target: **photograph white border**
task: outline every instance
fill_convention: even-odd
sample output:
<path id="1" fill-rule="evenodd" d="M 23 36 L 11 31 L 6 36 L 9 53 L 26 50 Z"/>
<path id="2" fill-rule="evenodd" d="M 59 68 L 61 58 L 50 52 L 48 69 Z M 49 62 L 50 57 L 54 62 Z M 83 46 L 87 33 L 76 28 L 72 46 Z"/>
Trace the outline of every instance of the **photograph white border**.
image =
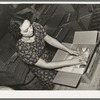
<path id="1" fill-rule="evenodd" d="M 40 98 L 38 99 L 45 98 L 100 98 L 100 92 L 99 90 L 93 91 L 87 91 L 87 90 L 85 91 L 81 90 L 82 91 L 78 90 L 80 91 L 73 90 L 69 90 L 71 91 L 66 90 L 62 91 L 63 90 L 57 91 L 59 90 L 47 91 L 43 91 L 45 90 L 41 91 L 35 90 L 36 91 L 32 90 L 27 91 L 25 90 L 26 91 L 21 90 L 21 91 L 16 90 L 16 91 L 11 90 L 9 91 L 5 90 L 1 90 L 0 93 L 0 99 L 3 98 L 9 98 L 7 99 L 12 98 L 33 98 L 35 100 L 35 98 Z M 29 4 L 33 3 L 38 4 L 49 4 L 47 3 L 52 4 L 73 4 L 71 3 L 76 4 L 88 4 L 86 3 L 91 4 L 98 4 L 96 3 L 100 4 L 99 0 L 98 2 L 89 1 L 91 2 L 84 2 L 84 0 L 80 2 L 74 1 L 76 2 L 59 2 L 61 1 L 57 2 L 47 2 L 49 1 L 45 2 L 40 2 L 42 1 L 38 2 L 34 2 L 36 1 L 30 2 L 31 1 L 27 2 L 8 2 L 10 1 L 2 2 L 0 0 L 0 4 L 13 4 L 11 3 L 16 4 L 20 4 L 18 3 L 23 4 Z"/>

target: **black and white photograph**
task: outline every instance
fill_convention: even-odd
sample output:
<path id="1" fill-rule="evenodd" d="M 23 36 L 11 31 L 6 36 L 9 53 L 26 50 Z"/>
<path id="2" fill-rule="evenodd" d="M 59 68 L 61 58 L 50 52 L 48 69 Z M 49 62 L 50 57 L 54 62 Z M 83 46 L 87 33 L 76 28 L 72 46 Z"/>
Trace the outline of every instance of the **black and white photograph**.
<path id="1" fill-rule="evenodd" d="M 0 90 L 15 91 L 19 90 L 20 91 L 25 90 L 31 91 L 29 90 L 36 91 L 42 91 L 46 90 L 49 91 L 62 90 L 69 91 L 76 90 L 74 91 L 83 90 L 100 90 L 100 4 L 98 3 L 59 3 L 31 3 L 18 3 L 0 3 Z"/>

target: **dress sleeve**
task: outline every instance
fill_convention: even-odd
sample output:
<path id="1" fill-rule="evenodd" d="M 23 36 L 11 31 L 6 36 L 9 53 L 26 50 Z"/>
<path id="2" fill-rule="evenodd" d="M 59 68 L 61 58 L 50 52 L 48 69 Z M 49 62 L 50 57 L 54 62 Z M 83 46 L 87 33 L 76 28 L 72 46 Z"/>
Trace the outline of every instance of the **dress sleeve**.
<path id="1" fill-rule="evenodd" d="M 36 35 L 42 38 L 44 38 L 47 34 L 43 26 L 38 23 L 34 22 L 32 23 L 34 24 L 32 24 L 35 30 Z"/>

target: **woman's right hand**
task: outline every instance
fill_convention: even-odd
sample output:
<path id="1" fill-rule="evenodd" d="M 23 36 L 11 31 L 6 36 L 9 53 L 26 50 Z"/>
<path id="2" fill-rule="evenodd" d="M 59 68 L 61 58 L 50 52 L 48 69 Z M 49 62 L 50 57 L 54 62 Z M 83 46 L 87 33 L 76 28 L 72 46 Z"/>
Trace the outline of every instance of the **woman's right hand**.
<path id="1" fill-rule="evenodd" d="M 70 63 L 73 65 L 78 65 L 76 64 L 82 65 L 86 65 L 86 62 L 82 56 L 76 56 L 78 57 L 74 57 L 74 58 L 70 60 Z"/>

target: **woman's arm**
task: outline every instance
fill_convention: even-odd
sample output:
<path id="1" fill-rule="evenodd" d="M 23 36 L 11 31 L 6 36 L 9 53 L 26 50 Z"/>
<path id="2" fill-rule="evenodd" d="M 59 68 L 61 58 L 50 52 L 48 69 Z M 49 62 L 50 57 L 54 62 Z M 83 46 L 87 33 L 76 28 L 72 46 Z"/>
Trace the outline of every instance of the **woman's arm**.
<path id="1" fill-rule="evenodd" d="M 63 45 L 58 41 L 54 38 L 50 37 L 52 36 L 46 35 L 44 38 L 45 41 L 49 44 L 59 49 L 61 49 L 70 53 L 71 54 L 73 54 L 78 55 L 79 53 L 79 52 L 72 50 L 71 50 L 65 46 Z"/>
<path id="2" fill-rule="evenodd" d="M 52 69 L 64 67 L 67 67 L 71 65 L 75 65 L 80 64 L 81 65 L 86 63 L 85 60 L 84 62 L 82 57 L 76 57 L 73 59 L 64 61 L 50 62 L 46 62 L 42 59 L 40 58 L 36 64 L 35 65 L 40 67 L 43 68 Z"/>

